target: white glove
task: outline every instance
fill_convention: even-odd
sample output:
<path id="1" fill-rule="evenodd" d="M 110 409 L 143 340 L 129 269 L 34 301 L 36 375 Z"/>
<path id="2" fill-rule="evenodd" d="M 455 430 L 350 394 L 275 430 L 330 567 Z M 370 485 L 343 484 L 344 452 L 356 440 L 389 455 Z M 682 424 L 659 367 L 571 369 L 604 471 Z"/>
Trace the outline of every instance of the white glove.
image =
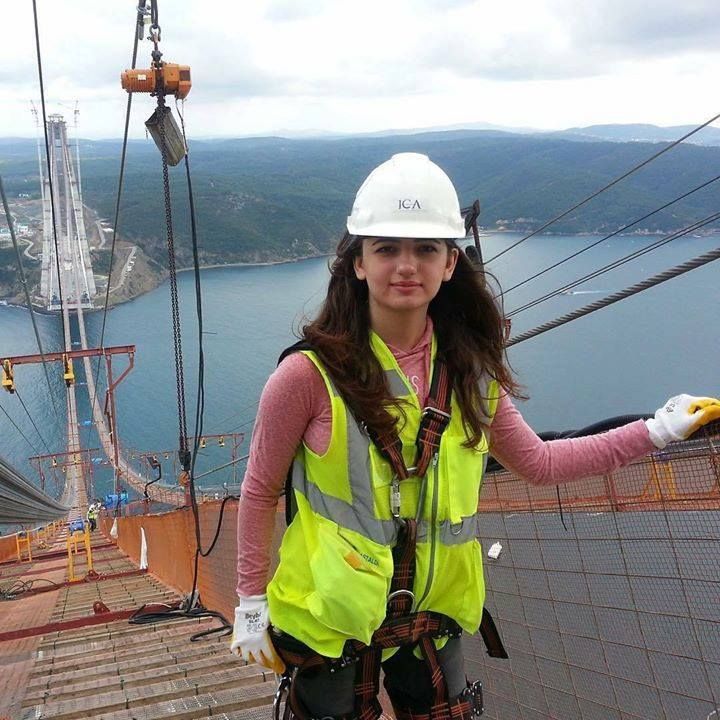
<path id="1" fill-rule="evenodd" d="M 651 440 L 657 448 L 662 449 L 670 442 L 684 440 L 700 427 L 720 417 L 720 399 L 708 397 L 697 397 L 685 394 L 681 394 L 670 398 L 663 407 L 657 410 L 654 417 L 645 421 L 648 428 Z"/>
<path id="2" fill-rule="evenodd" d="M 230 649 L 232 653 L 245 658 L 249 662 L 255 662 L 279 674 L 284 671 L 285 665 L 274 649 L 268 632 L 269 618 L 267 595 L 258 596 L 239 597 L 239 604 L 235 611 L 235 617 L 233 633 Z"/>

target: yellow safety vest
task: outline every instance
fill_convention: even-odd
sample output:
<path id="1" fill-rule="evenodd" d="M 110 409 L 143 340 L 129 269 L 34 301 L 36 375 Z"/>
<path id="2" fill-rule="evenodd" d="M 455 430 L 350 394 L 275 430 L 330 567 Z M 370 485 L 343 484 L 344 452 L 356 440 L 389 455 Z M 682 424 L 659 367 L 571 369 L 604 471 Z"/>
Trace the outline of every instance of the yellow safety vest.
<path id="1" fill-rule="evenodd" d="M 393 471 L 350 412 L 314 352 L 303 351 L 320 371 L 331 399 L 332 429 L 328 450 L 320 456 L 302 443 L 293 462 L 292 484 L 297 511 L 284 536 L 280 549 L 280 564 L 267 589 L 271 623 L 326 657 L 340 657 L 346 640 L 355 639 L 368 644 L 385 617 L 387 598 L 393 573 L 392 549 L 397 539 L 398 525 L 391 512 L 390 493 Z M 451 420 L 443 435 L 438 454 L 428 469 L 425 478 L 411 477 L 401 482 L 401 517 L 418 519 L 416 570 L 413 590 L 416 601 L 413 611 L 430 610 L 452 617 L 466 632 L 476 633 L 480 623 L 485 594 L 479 533 L 478 498 L 489 447 L 485 435 L 475 449 L 462 447 L 466 439 L 459 408 L 453 393 Z M 371 347 L 386 375 L 391 394 L 403 402 L 404 421 L 400 419 L 399 430 L 405 463 L 409 468 L 415 460 L 415 443 L 422 412 L 415 392 L 388 347 L 374 332 L 370 334 Z M 497 405 L 498 389 L 495 380 L 482 389 L 490 424 Z M 424 497 L 419 517 L 418 508 L 421 492 Z M 433 337 L 432 359 L 437 347 Z"/>

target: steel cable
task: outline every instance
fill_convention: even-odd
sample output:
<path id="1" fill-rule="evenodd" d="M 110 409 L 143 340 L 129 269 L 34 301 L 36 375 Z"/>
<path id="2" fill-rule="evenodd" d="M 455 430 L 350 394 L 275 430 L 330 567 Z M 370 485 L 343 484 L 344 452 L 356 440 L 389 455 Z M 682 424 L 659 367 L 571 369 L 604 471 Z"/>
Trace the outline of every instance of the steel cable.
<path id="1" fill-rule="evenodd" d="M 12 219 L 2 181 L 2 177 L 0 175 L 0 195 L 8 224 L 13 245 L 16 255 L 19 274 L 31 319 L 38 349 L 42 359 L 43 368 L 54 412 L 57 420 L 60 420 L 59 413 L 55 401 L 49 377 L 46 360 L 29 292 L 19 249 Z"/>
<path id="2" fill-rule="evenodd" d="M 693 259 L 657 274 L 647 279 L 618 292 L 576 310 L 526 332 L 520 334 L 512 338 L 507 342 L 506 346 L 510 347 L 531 338 L 627 298 L 720 258 L 720 248 L 716 248 Z"/>
<path id="3" fill-rule="evenodd" d="M 720 112 L 707 121 L 668 145 L 668 146 L 659 151 L 610 182 L 600 189 L 574 205 L 566 211 L 550 220 L 540 227 L 511 245 L 494 256 L 484 264 L 488 264 L 492 262 L 518 246 L 530 238 L 538 234 L 554 223 L 568 215 L 629 176 L 650 163 L 682 142 L 720 118 Z"/>
<path id="4" fill-rule="evenodd" d="M 33 0 L 33 8 L 36 48 L 36 53 L 38 69 L 45 144 L 51 211 L 53 236 L 54 240 L 56 268 L 58 284 L 58 294 L 61 312 L 63 308 L 63 296 L 60 269 L 56 216 L 50 159 L 50 151 L 48 138 L 43 76 L 36 0 Z M 63 341 L 63 348 L 67 348 L 67 340 L 64 323 L 62 323 Z"/>
<path id="5" fill-rule="evenodd" d="M 120 205 L 123 187 L 129 128 L 133 93 L 128 93 L 126 109 L 122 150 L 117 192 L 116 197 L 112 237 L 110 253 L 110 260 L 104 304 L 99 346 L 103 348 L 112 275 L 112 271 L 115 252 L 120 212 Z M 142 35 L 144 24 L 144 12 L 145 0 L 138 5 L 131 63 L 132 70 L 136 67 L 138 46 L 138 42 Z M 90 412 L 92 416 L 97 398 L 98 381 L 103 357 L 98 357 L 95 379 L 93 396 L 90 406 Z"/>
<path id="6" fill-rule="evenodd" d="M 35 421 L 31 415 L 17 388 L 14 393 L 34 428 L 36 432 L 47 452 L 49 455 L 52 452 L 40 431 Z"/>
<path id="7" fill-rule="evenodd" d="M 66 514 L 70 508 L 64 505 L 36 487 L 29 479 L 25 477 L 14 467 L 0 457 L 0 523 L 27 523 L 56 518 Z"/>
<path id="8" fill-rule="evenodd" d="M 720 180 L 720 174 L 665 204 L 649 213 L 625 225 L 620 228 L 561 260 L 551 265 L 505 290 L 500 293 L 503 297 L 510 292 L 520 287 L 567 262 L 572 259 L 595 247 L 601 243 L 624 232 L 630 228 L 685 198 L 719 180 Z"/>
<path id="9" fill-rule="evenodd" d="M 33 450 L 36 455 L 40 455 L 41 453 L 34 444 L 29 439 L 22 430 L 8 413 L 2 405 L 0 405 L 0 409 L 10 422 L 13 426 L 28 444 Z"/>
<path id="10" fill-rule="evenodd" d="M 716 213 L 708 217 L 658 240 L 645 247 L 635 251 L 573 281 L 517 308 L 508 313 L 506 317 L 510 318 L 519 313 L 536 306 L 585 282 L 595 278 L 659 248 L 678 238 L 688 234 L 720 219 L 720 213 Z"/>

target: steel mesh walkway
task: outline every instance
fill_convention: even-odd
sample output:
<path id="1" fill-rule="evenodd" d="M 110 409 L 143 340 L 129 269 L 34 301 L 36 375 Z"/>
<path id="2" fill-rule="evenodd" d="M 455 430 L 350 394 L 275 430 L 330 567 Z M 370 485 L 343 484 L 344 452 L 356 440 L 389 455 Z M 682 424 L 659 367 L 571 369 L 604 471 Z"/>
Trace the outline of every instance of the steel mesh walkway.
<path id="1" fill-rule="evenodd" d="M 563 526 L 555 488 L 532 488 L 505 471 L 488 477 L 481 500 L 483 548 L 499 541 L 504 548 L 496 560 L 486 559 L 487 605 L 496 617 L 511 660 L 491 660 L 476 637 L 465 639 L 469 670 L 485 681 L 487 716 L 499 720 L 522 718 L 553 718 L 595 720 L 642 718 L 681 720 L 714 718 L 720 707 L 720 444 L 716 427 L 690 442 L 679 443 L 607 477 L 590 479 L 562 487 Z"/>

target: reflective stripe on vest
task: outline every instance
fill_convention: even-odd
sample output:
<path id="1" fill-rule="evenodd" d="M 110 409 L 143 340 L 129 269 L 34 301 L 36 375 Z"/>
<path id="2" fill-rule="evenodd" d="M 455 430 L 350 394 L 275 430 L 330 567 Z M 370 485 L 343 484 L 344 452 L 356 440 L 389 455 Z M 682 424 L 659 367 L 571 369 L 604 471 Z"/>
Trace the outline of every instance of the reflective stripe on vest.
<path id="1" fill-rule="evenodd" d="M 397 536 L 398 528 L 396 520 L 380 520 L 361 511 L 368 508 L 372 509 L 372 496 L 363 488 L 357 495 L 353 485 L 353 503 L 348 503 L 343 500 L 324 493 L 313 483 L 307 480 L 302 464 L 295 460 L 292 473 L 293 489 L 303 494 L 314 512 L 323 517 L 336 523 L 340 526 L 358 533 L 379 544 L 394 546 Z M 460 523 L 452 524 L 448 519 L 439 523 L 439 541 L 445 545 L 455 545 L 467 542 L 479 536 L 479 526 L 480 512 L 461 519 Z M 418 521 L 417 542 L 421 543 L 429 540 L 429 522 L 422 519 Z"/>

